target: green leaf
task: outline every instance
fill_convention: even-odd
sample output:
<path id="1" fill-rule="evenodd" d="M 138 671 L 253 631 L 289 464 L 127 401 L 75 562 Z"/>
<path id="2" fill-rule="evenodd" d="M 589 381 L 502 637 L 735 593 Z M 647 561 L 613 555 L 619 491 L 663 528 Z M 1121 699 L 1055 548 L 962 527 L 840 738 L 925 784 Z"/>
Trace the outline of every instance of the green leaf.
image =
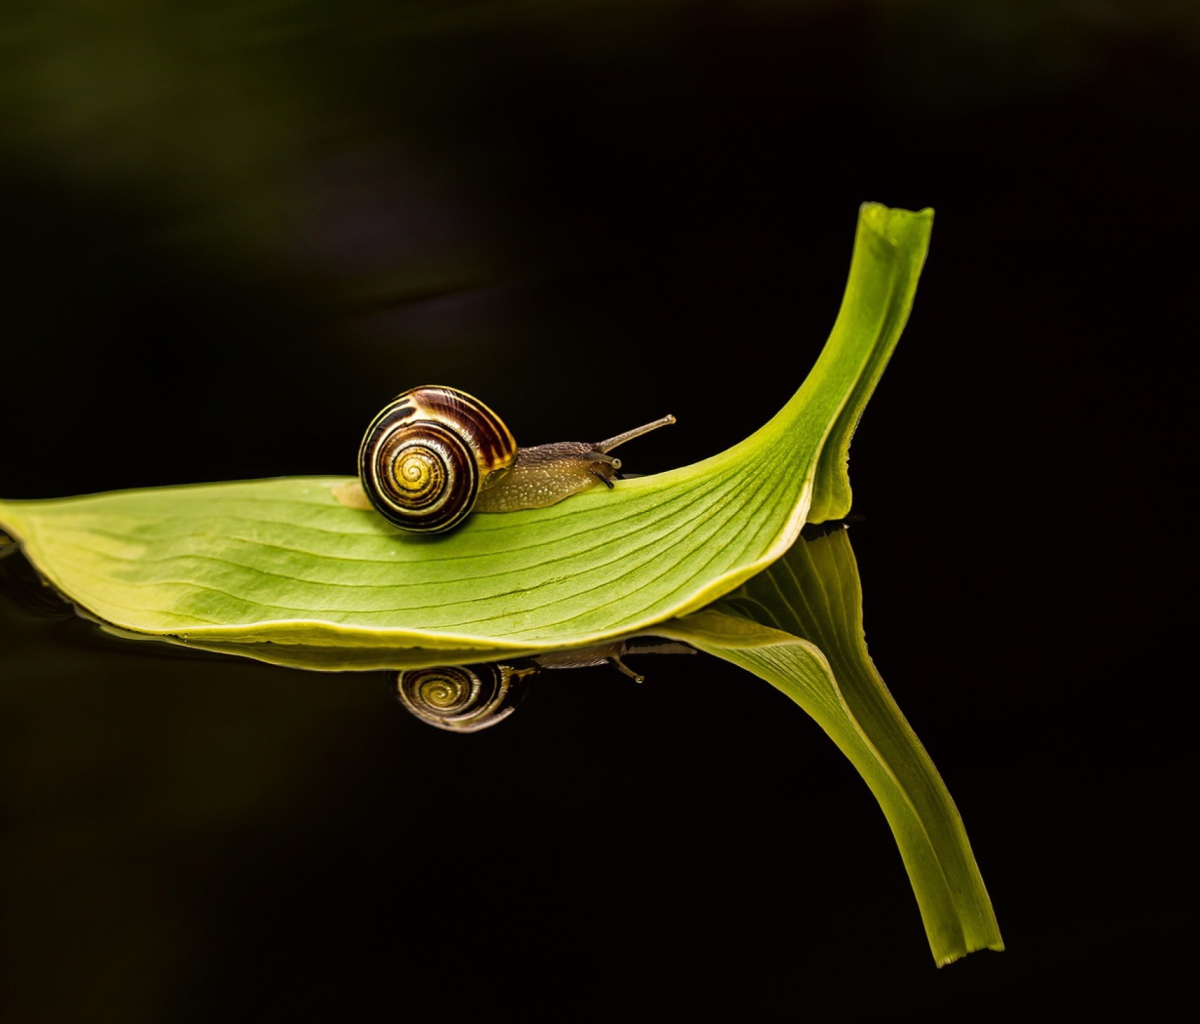
<path id="1" fill-rule="evenodd" d="M 858 571 L 847 532 L 839 527 L 823 531 L 808 529 L 779 561 L 729 596 L 704 610 L 662 623 L 640 634 L 679 640 L 739 666 L 771 683 L 808 713 L 847 756 L 876 797 L 893 832 L 918 902 L 935 962 L 941 966 L 977 949 L 1003 949 L 999 928 L 959 814 L 934 765 L 893 700 L 867 652 L 862 625 L 862 599 Z M 399 669 L 482 662 L 492 657 L 513 663 L 514 652 L 454 651 L 368 646 L 354 648 L 260 643 L 232 643 L 200 639 L 186 646 L 274 663 L 315 670 Z M 566 655 L 594 654 L 602 648 L 585 648 Z"/>
<path id="2" fill-rule="evenodd" d="M 858 570 L 845 529 L 833 529 L 809 541 L 802 539 L 781 560 L 717 605 L 655 630 L 740 666 L 771 683 L 799 705 L 819 724 L 858 770 L 880 804 L 895 837 L 918 902 L 933 956 L 939 967 L 979 948 L 1004 949 L 993 910 L 958 811 L 928 754 L 898 708 L 866 651 Z"/>
<path id="3" fill-rule="evenodd" d="M 476 515 L 450 535 L 428 538 L 399 533 L 374 513 L 344 508 L 329 493 L 346 478 L 298 478 L 138 490 L 48 501 L 0 502 L 0 524 L 19 538 L 29 559 L 49 582 L 95 616 L 132 632 L 209 641 L 460 649 L 530 649 L 583 643 L 635 630 L 699 608 L 744 582 L 786 552 L 808 519 L 823 519 L 849 504 L 844 452 L 851 432 L 907 318 L 928 242 L 933 212 L 912 213 L 868 203 L 861 210 L 846 295 L 829 340 L 808 378 L 783 410 L 746 441 L 699 464 L 581 494 L 549 508 L 497 515 Z"/>

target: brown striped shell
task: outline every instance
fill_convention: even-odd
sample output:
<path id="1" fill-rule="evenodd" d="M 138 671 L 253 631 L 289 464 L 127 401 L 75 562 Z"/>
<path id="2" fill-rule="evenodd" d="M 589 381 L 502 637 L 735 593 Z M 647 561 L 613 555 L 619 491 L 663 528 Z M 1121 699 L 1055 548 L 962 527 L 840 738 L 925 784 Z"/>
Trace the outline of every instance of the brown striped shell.
<path id="1" fill-rule="evenodd" d="M 439 532 L 451 529 L 471 512 L 480 489 L 495 474 L 505 472 L 517 456 L 517 445 L 510 431 L 493 411 L 477 399 L 456 389 L 442 386 L 423 386 L 401 393 L 378 414 L 367 429 L 359 450 L 359 475 L 365 492 L 375 509 L 397 527 L 416 532 Z"/>

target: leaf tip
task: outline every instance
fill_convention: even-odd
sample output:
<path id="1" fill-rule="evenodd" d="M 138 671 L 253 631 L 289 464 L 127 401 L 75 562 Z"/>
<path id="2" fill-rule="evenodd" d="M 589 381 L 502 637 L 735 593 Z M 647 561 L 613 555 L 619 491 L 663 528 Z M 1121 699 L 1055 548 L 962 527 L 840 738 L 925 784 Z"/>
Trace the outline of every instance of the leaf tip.
<path id="1" fill-rule="evenodd" d="M 1003 952 L 1005 948 L 1002 938 L 998 934 L 990 941 L 977 940 L 965 947 L 961 947 L 949 952 L 934 952 L 936 967 L 940 969 L 961 959 L 973 953 L 985 950 L 991 950 L 997 952 Z"/>
<path id="2" fill-rule="evenodd" d="M 874 233 L 883 238 L 893 245 L 899 245 L 903 236 L 913 234 L 928 236 L 931 230 L 935 211 L 930 207 L 917 211 L 894 208 L 875 202 L 865 202 L 860 207 L 860 221 Z"/>

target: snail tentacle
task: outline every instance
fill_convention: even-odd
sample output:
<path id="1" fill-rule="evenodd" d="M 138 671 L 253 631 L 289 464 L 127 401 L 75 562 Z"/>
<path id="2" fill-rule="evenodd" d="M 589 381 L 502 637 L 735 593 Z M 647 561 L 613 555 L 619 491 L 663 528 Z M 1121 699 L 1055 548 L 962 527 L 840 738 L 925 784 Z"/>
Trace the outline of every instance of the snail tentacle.
<path id="1" fill-rule="evenodd" d="M 674 424 L 677 420 L 671 413 L 655 421 L 622 433 L 599 443 L 595 446 L 596 450 L 602 453 L 607 453 L 618 446 L 661 427 Z M 618 468 L 620 464 L 618 460 L 617 464 Z"/>

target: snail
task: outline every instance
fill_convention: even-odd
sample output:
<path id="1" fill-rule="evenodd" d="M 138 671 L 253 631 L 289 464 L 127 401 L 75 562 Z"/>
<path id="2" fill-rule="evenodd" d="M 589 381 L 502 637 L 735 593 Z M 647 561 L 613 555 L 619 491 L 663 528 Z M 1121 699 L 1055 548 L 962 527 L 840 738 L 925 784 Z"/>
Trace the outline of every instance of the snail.
<path id="1" fill-rule="evenodd" d="M 580 668 L 609 664 L 636 682 L 642 682 L 645 678 L 628 667 L 621 658 L 629 654 L 695 654 L 694 649 L 684 644 L 652 638 L 635 638 L 603 642 L 583 648 L 544 652 L 537 655 L 487 663 L 442 666 L 399 671 L 397 678 L 397 695 L 401 704 L 424 723 L 452 732 L 471 733 L 493 726 L 509 716 L 525 697 L 532 679 L 542 671 Z"/>
<path id="2" fill-rule="evenodd" d="M 434 533 L 451 530 L 471 512 L 498 513 L 549 506 L 600 483 L 612 489 L 622 462 L 609 454 L 618 445 L 676 420 L 671 415 L 595 444 L 564 442 L 519 449 L 514 438 L 501 419 L 481 401 L 455 388 L 425 385 L 405 392 L 391 401 L 369 424 L 359 450 L 359 481 L 333 489 L 338 502 L 353 508 L 374 508 L 390 522 L 408 531 Z"/>

